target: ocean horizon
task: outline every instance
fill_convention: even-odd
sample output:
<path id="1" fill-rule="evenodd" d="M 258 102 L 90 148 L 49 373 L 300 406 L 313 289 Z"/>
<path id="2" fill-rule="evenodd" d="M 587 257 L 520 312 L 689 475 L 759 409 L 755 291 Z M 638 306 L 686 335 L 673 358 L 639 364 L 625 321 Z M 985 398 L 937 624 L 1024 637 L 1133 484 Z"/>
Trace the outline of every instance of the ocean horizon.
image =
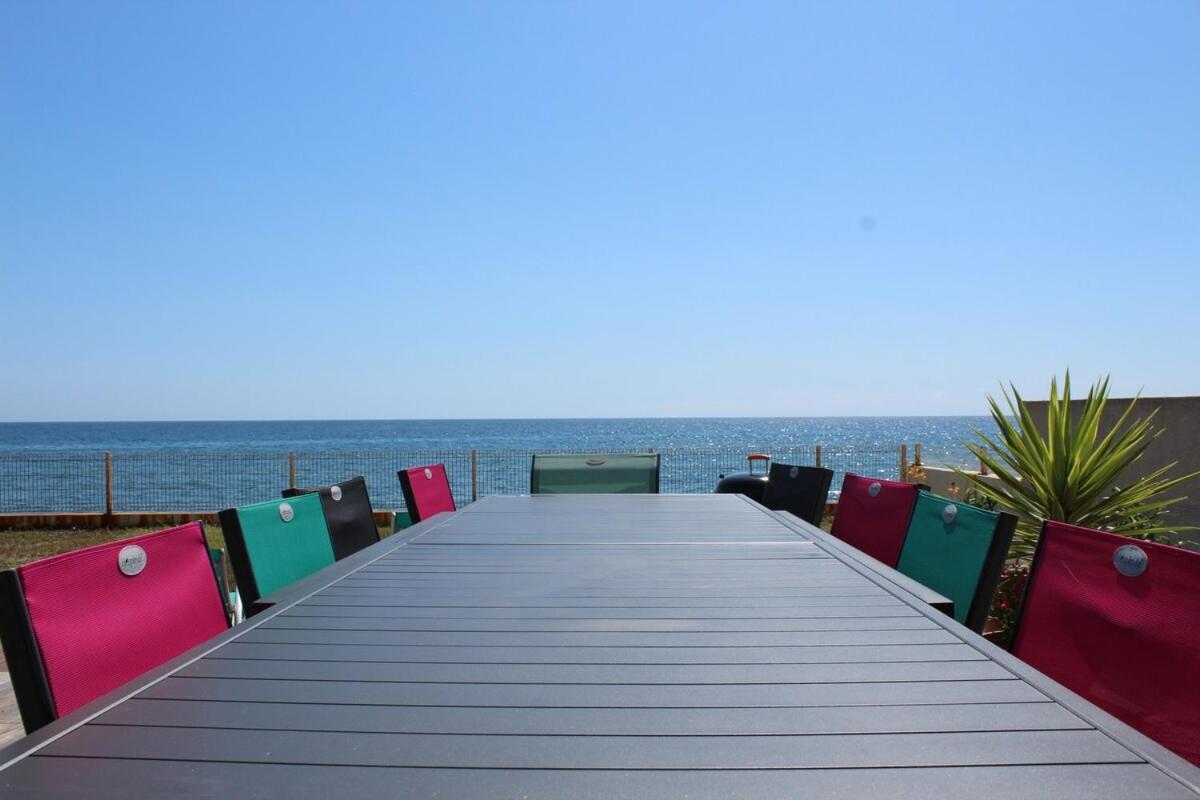
<path id="1" fill-rule="evenodd" d="M 877 447 L 921 444 L 926 462 L 968 463 L 971 457 L 961 443 L 974 439 L 973 428 L 992 429 L 991 419 L 985 416 L 829 416 L 821 417 L 698 417 L 392 420 L 262 420 L 63 422 L 0 422 L 0 452 L 147 451 L 268 452 L 375 451 L 393 449 L 664 449 L 718 447 Z"/>

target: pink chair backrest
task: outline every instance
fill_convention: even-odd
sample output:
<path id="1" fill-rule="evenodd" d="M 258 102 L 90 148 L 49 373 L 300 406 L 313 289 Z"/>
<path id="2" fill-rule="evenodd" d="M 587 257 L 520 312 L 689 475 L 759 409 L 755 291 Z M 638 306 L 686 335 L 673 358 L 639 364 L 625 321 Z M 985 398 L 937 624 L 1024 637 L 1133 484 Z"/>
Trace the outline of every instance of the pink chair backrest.
<path id="1" fill-rule="evenodd" d="M 75 551 L 29 564 L 17 570 L 57 716 L 63 716 L 227 629 L 228 623 L 200 522 L 192 522 L 184 526 Z"/>
<path id="2" fill-rule="evenodd" d="M 919 490 L 917 485 L 859 476 L 848 472 L 844 478 L 831 532 L 835 536 L 890 567 L 897 566 Z"/>
<path id="3" fill-rule="evenodd" d="M 438 513 L 455 511 L 456 509 L 447 475 L 443 463 L 411 468 L 403 471 L 407 481 L 405 489 L 406 504 L 414 522 L 426 519 Z"/>
<path id="4" fill-rule="evenodd" d="M 1022 660 L 1193 763 L 1200 763 L 1200 553 L 1056 522 L 1047 522 L 1043 528 L 1013 644 L 1013 652 Z"/>

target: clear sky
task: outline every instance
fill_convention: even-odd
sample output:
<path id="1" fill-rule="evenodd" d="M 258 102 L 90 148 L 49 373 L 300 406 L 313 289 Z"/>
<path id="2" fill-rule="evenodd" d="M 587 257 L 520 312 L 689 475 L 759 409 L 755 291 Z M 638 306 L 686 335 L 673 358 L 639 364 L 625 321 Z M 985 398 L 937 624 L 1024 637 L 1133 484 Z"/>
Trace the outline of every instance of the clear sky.
<path id="1" fill-rule="evenodd" d="M 1003 379 L 1036 396 L 1066 366 L 1082 381 L 1111 372 L 1117 392 L 1200 394 L 1200 2 L 870 2 L 122 3 L 2 2 L 0 24 L 0 420 L 935 414 L 978 413 Z"/>

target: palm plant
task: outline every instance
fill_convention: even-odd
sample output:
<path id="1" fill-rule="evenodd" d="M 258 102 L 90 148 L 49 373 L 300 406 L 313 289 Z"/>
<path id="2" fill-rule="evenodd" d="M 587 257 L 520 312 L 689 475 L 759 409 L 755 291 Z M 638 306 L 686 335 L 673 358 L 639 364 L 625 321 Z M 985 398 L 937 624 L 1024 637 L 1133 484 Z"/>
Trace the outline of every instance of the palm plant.
<path id="1" fill-rule="evenodd" d="M 1014 386 L 1001 390 L 1008 409 L 1007 414 L 993 396 L 987 398 L 998 433 L 994 438 L 976 429 L 978 443 L 963 443 L 996 478 L 995 483 L 957 469 L 957 474 L 979 494 L 1018 513 L 1020 521 L 1009 557 L 1032 557 L 1042 520 L 1055 520 L 1147 539 L 1194 528 L 1171 524 L 1166 509 L 1187 497 L 1164 498 L 1165 493 L 1200 473 L 1167 478 L 1174 462 L 1120 487 L 1116 483 L 1164 430 L 1151 425 L 1156 412 L 1129 421 L 1138 399 L 1131 400 L 1115 424 L 1103 434 L 1099 424 L 1108 401 L 1109 381 L 1107 377 L 1091 386 L 1076 421 L 1072 421 L 1070 376 L 1067 372 L 1060 396 L 1056 378 L 1051 381 L 1044 436 L 1037 430 L 1028 406 Z"/>

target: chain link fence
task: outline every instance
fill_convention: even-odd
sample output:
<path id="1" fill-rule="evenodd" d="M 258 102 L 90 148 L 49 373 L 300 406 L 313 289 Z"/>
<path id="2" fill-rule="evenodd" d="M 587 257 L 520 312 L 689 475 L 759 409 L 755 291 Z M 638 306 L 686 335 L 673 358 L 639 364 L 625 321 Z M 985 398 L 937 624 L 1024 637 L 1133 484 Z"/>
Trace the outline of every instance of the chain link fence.
<path id="1" fill-rule="evenodd" d="M 283 488 L 325 485 L 359 475 L 365 476 L 376 509 L 401 509 L 404 504 L 396 472 L 401 468 L 443 462 L 455 497 L 461 505 L 481 496 L 528 493 L 532 455 L 536 452 L 609 453 L 613 450 L 437 449 L 398 449 L 356 452 L 340 451 L 290 453 L 181 451 L 42 453 L 0 453 L 0 514 L 207 512 L 277 498 Z M 887 479 L 899 479 L 905 446 L 824 447 L 781 446 L 644 449 L 638 452 L 658 452 L 661 457 L 660 490 L 665 493 L 711 493 L 721 475 L 747 471 L 749 453 L 771 454 L 775 461 L 800 465 L 819 464 L 833 470 L 835 493 L 846 471 Z"/>

